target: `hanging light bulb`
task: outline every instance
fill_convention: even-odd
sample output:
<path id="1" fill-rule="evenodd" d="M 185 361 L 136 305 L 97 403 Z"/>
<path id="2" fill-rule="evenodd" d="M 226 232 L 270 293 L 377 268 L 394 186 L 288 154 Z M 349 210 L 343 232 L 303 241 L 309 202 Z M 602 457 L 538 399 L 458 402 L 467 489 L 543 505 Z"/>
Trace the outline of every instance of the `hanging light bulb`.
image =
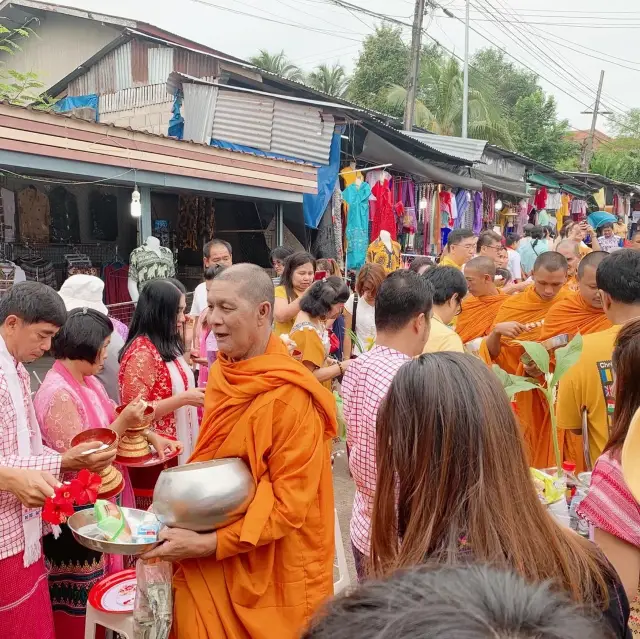
<path id="1" fill-rule="evenodd" d="M 140 218 L 142 214 L 141 207 L 141 200 L 140 193 L 136 184 L 133 191 L 131 197 L 131 201 L 130 210 L 132 218 Z"/>

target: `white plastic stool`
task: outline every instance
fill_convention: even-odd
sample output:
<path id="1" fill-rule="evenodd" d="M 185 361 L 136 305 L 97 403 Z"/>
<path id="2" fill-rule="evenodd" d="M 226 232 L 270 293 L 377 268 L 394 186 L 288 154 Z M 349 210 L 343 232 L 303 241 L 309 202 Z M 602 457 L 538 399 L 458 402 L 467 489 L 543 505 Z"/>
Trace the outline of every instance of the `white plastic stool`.
<path id="1" fill-rule="evenodd" d="M 335 554 L 334 567 L 337 567 L 339 576 L 338 581 L 334 582 L 334 595 L 336 595 L 349 587 L 351 583 L 348 569 L 346 559 L 344 547 L 342 539 L 337 510 L 334 510 L 335 520 L 334 534 L 335 538 Z"/>
<path id="2" fill-rule="evenodd" d="M 127 639 L 134 639 L 134 628 L 133 613 L 108 613 L 97 610 L 87 601 L 85 629 L 85 639 L 95 639 L 96 635 L 96 626 L 101 626 L 105 628 L 116 632 Z"/>

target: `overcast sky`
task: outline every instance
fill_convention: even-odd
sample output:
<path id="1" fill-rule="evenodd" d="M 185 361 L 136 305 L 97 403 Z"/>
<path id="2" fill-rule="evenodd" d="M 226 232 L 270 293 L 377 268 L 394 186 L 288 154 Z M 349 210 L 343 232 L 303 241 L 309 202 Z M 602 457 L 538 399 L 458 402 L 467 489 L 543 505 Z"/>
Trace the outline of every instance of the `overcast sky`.
<path id="1" fill-rule="evenodd" d="M 592 116 L 579 114 L 593 105 L 601 68 L 605 70 L 604 103 L 605 109 L 618 113 L 632 107 L 640 107 L 640 55 L 637 43 L 640 38 L 640 2 L 632 0 L 472 0 L 471 24 L 481 35 L 472 31 L 470 41 L 471 52 L 492 44 L 500 47 L 546 79 L 540 82 L 558 100 L 560 116 L 567 118 L 575 128 L 589 128 Z M 328 0 L 147 0 L 65 0 L 60 3 L 145 21 L 236 56 L 246 58 L 263 48 L 275 52 L 283 49 L 293 61 L 307 70 L 322 62 L 340 62 L 351 71 L 363 38 L 373 31 L 376 19 L 359 14 L 352 14 L 331 4 Z M 448 18 L 439 9 L 424 22 L 430 36 L 461 57 L 464 53 L 464 27 L 461 22 Z M 349 0 L 355 4 L 411 22 L 414 0 Z M 459 17 L 464 17 L 464 0 L 437 0 Z M 601 117 L 598 128 L 606 130 L 606 121 Z M 410 40 L 410 31 L 405 28 L 405 39 Z M 493 22 L 500 13 L 501 25 Z"/>

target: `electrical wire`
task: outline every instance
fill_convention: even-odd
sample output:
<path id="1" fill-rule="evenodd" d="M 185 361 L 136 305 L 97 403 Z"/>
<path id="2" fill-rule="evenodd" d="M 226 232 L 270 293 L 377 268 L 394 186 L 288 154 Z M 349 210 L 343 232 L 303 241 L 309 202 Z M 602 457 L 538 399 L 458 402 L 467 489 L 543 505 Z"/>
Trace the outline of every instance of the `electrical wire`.
<path id="1" fill-rule="evenodd" d="M 47 178 L 41 178 L 30 175 L 29 176 L 18 173 L 0 166 L 0 175 L 3 173 L 8 173 L 16 177 L 49 184 L 62 185 L 90 185 L 101 184 L 109 181 L 118 179 L 132 172 L 136 171 L 136 169 L 129 169 L 121 173 L 111 177 L 93 181 L 80 181 L 76 180 L 72 181 L 60 181 Z M 122 186 L 122 188 L 131 188 Z M 119 187 L 120 185 L 112 185 Z"/>

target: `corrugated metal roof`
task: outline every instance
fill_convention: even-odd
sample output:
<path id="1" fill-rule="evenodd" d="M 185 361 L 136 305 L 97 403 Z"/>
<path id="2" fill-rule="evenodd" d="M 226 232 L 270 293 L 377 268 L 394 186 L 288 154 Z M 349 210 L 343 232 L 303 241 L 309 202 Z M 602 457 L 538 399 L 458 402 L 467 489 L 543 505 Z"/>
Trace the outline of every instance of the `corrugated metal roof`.
<path id="1" fill-rule="evenodd" d="M 212 129 L 212 138 L 219 139 L 268 151 L 271 151 L 271 144 L 274 113 L 274 100 L 264 97 L 243 95 L 225 91 L 219 91 L 215 105 Z"/>
<path id="2" fill-rule="evenodd" d="M 167 47 L 154 47 L 148 49 L 148 75 L 150 84 L 158 84 L 166 81 L 173 70 L 174 64 L 174 49 Z"/>
<path id="3" fill-rule="evenodd" d="M 115 90 L 118 91 L 133 87 L 132 66 L 131 42 L 127 42 L 113 51 L 115 69 Z"/>
<path id="4" fill-rule="evenodd" d="M 335 124 L 333 116 L 321 113 L 317 107 L 294 104 L 276 99 L 275 103 L 271 145 L 271 152 L 301 158 L 322 164 L 328 164 L 332 137 L 334 132 Z"/>
<path id="5" fill-rule="evenodd" d="M 406 131 L 406 135 L 426 145 L 435 150 L 455 158 L 472 162 L 477 162 L 481 161 L 487 142 L 486 140 L 480 140 L 450 136 L 445 136 L 426 133 L 412 132 Z"/>
<path id="6" fill-rule="evenodd" d="M 216 87 L 205 85 L 188 84 L 184 86 L 184 101 L 183 105 L 184 125 L 183 139 L 205 144 L 209 144 L 212 134 L 212 126 L 214 115 L 214 108 L 216 101 L 218 90 Z"/>
<path id="7" fill-rule="evenodd" d="M 99 105 L 98 110 L 99 114 L 104 114 L 157 104 L 169 102 L 173 102 L 173 96 L 166 91 L 166 83 L 150 85 L 126 89 L 118 92 L 107 94 L 103 94 L 99 96 Z"/>

